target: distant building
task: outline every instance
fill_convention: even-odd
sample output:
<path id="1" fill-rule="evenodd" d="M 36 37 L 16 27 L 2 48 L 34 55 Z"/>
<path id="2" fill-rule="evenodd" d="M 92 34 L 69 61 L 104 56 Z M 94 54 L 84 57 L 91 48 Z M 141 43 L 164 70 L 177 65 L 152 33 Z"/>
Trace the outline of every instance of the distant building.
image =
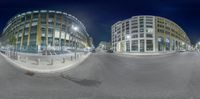
<path id="1" fill-rule="evenodd" d="M 89 45 L 93 50 L 95 48 L 93 42 L 93 38 L 91 37 L 89 37 Z"/>
<path id="2" fill-rule="evenodd" d="M 101 41 L 96 49 L 99 50 L 110 50 L 111 46 L 111 43 L 109 42 Z"/>
<path id="3" fill-rule="evenodd" d="M 167 52 L 183 50 L 187 50 L 190 46 L 190 40 L 185 32 L 182 28 L 172 21 L 162 17 L 146 15 L 142 15 L 140 16 L 134 16 L 128 19 L 122 20 L 124 21 L 119 21 L 116 23 L 112 25 L 112 30 L 111 36 L 112 42 L 112 48 L 114 52 L 138 53 L 149 52 Z"/>

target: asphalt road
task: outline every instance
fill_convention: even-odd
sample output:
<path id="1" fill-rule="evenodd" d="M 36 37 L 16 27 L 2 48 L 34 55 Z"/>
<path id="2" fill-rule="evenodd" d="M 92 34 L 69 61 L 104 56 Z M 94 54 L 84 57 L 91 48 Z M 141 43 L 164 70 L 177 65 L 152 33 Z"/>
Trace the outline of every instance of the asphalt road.
<path id="1" fill-rule="evenodd" d="M 111 54 L 99 53 L 94 53 L 96 54 L 91 54 L 91 56 L 78 66 L 68 71 L 64 72 L 60 75 L 44 76 L 38 74 L 26 73 L 25 72 L 15 68 L 8 63 L 1 55 L 0 57 L 0 99 L 200 99 L 200 54 L 196 53 L 182 53 L 169 55 L 159 56 L 137 56 L 131 57 L 119 56 Z"/>

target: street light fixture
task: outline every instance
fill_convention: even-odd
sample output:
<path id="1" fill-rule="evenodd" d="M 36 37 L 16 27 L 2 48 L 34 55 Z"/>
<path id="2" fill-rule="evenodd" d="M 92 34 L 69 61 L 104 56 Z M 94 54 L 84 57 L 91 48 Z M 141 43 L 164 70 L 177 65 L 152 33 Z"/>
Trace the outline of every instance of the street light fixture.
<path id="1" fill-rule="evenodd" d="M 77 33 L 79 29 L 77 26 L 72 25 L 72 28 L 75 34 L 76 39 L 75 42 L 75 60 L 76 58 L 77 54 L 76 56 L 77 50 Z"/>
<path id="2" fill-rule="evenodd" d="M 74 31 L 78 31 L 78 27 L 76 26 L 72 26 L 72 28 Z"/>
<path id="3" fill-rule="evenodd" d="M 198 42 L 198 45 L 200 45 L 200 42 Z"/>
<path id="4" fill-rule="evenodd" d="M 130 37 L 132 36 L 128 35 L 126 37 L 128 40 L 132 38 Z"/>

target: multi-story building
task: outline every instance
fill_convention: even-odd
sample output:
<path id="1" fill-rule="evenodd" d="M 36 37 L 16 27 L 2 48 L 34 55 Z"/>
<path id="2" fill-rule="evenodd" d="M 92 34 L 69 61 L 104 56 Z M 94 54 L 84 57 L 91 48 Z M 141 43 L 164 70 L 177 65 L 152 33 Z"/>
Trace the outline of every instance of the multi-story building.
<path id="1" fill-rule="evenodd" d="M 1 40 L 5 46 L 9 45 L 7 41 L 11 36 L 15 36 L 16 38 L 16 45 L 15 45 L 17 50 L 23 52 L 41 52 L 42 50 L 49 49 L 59 50 L 74 49 L 75 47 L 80 50 L 85 50 L 89 48 L 91 44 L 88 41 L 89 36 L 84 25 L 76 18 L 73 16 L 64 12 L 51 10 L 41 10 L 39 11 L 32 11 L 19 14 L 10 19 L 6 26 L 5 27 L 2 35 Z"/>
<path id="2" fill-rule="evenodd" d="M 112 44 L 112 48 L 114 52 L 137 52 L 135 53 L 142 52 L 162 52 L 175 51 L 187 49 L 190 45 L 190 40 L 187 35 L 182 28 L 172 21 L 168 19 L 162 17 L 146 15 L 142 15 L 140 16 L 134 16 L 128 19 L 121 21 L 119 21 L 113 25 L 112 24 L 111 36 Z"/>
<path id="3" fill-rule="evenodd" d="M 195 46 L 196 49 L 200 50 L 200 42 L 197 42 Z"/>
<path id="4" fill-rule="evenodd" d="M 110 50 L 111 46 L 111 43 L 110 42 L 102 41 L 101 41 L 96 49 L 99 50 Z"/>

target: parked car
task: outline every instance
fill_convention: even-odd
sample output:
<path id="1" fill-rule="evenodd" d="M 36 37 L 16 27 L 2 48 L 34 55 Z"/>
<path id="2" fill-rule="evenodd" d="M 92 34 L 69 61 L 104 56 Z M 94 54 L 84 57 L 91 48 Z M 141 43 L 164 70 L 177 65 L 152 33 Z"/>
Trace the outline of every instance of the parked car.
<path id="1" fill-rule="evenodd" d="M 179 52 L 186 52 L 186 50 L 182 49 L 184 50 L 179 50 Z"/>
<path id="2" fill-rule="evenodd" d="M 113 50 L 107 50 L 107 53 L 113 53 Z"/>
<path id="3" fill-rule="evenodd" d="M 95 53 L 97 51 L 94 49 L 90 52 Z"/>

